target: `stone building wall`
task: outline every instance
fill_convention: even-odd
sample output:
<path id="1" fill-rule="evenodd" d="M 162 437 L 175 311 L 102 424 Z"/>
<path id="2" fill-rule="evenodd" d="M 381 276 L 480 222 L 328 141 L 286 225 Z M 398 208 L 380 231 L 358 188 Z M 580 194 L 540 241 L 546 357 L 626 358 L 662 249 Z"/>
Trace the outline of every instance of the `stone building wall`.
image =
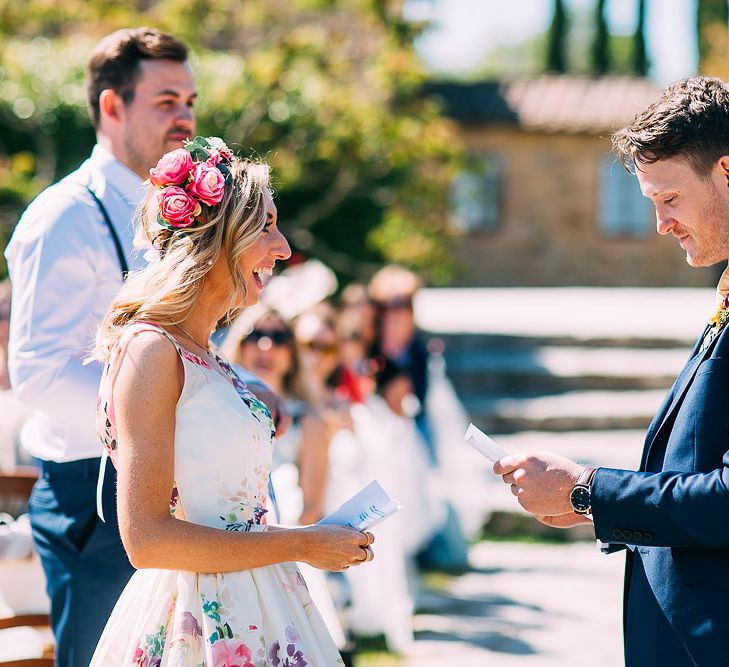
<path id="1" fill-rule="evenodd" d="M 648 211 L 650 231 L 645 238 L 611 237 L 599 227 L 600 165 L 610 150 L 609 135 L 530 132 L 521 128 L 490 126 L 461 127 L 466 148 L 476 153 L 496 152 L 503 163 L 500 222 L 495 230 L 465 232 L 456 242 L 456 256 L 462 268 L 455 284 L 487 286 L 601 285 L 606 286 L 706 286 L 715 284 L 721 268 L 693 269 L 686 264 L 685 254 L 672 237 L 658 237 L 652 211 Z"/>

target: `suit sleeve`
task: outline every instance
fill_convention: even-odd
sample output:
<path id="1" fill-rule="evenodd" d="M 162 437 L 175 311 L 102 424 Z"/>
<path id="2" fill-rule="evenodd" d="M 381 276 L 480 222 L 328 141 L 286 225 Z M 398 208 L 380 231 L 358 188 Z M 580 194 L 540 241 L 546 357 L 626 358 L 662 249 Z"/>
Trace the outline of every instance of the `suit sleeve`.
<path id="1" fill-rule="evenodd" d="M 592 508 L 596 537 L 604 542 L 651 546 L 706 549 L 729 549 L 729 452 L 723 456 L 723 467 L 709 472 L 667 472 L 652 473 L 603 468 L 598 469 L 592 481 Z"/>

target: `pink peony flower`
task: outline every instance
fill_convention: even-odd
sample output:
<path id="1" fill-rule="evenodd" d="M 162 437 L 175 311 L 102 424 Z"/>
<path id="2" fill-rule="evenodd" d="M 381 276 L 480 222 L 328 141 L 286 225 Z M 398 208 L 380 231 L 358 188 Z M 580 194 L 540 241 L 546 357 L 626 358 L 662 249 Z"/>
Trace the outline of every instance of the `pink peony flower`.
<path id="1" fill-rule="evenodd" d="M 150 170 L 150 182 L 157 187 L 160 188 L 170 185 L 180 185 L 186 182 L 192 169 L 194 168 L 194 163 L 191 155 L 184 147 L 167 153 L 160 159 L 155 167 Z"/>
<path id="2" fill-rule="evenodd" d="M 213 206 L 219 203 L 223 196 L 225 184 L 225 180 L 223 174 L 214 166 L 206 162 L 196 163 L 191 174 L 191 180 L 185 188 L 187 192 L 209 206 Z"/>
<path id="3" fill-rule="evenodd" d="M 201 207 L 199 202 L 182 188 L 175 186 L 171 186 L 165 188 L 159 192 L 158 199 L 161 218 L 167 222 L 173 227 L 178 228 L 185 228 L 190 226 L 194 221 L 195 217 L 201 213 Z"/>
<path id="4" fill-rule="evenodd" d="M 254 663 L 251 661 L 252 653 L 250 649 L 242 642 L 238 640 L 231 640 L 223 639 L 213 642 L 212 648 L 213 667 L 255 667 Z"/>

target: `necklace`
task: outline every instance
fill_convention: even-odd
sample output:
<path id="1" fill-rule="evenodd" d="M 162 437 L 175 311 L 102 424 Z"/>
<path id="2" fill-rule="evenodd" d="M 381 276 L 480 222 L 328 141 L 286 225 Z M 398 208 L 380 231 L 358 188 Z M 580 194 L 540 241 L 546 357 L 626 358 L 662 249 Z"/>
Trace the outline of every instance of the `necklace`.
<path id="1" fill-rule="evenodd" d="M 205 350 L 207 354 L 210 354 L 210 350 L 209 345 L 204 345 L 199 342 L 195 337 L 178 324 L 173 325 L 178 329 L 191 340 L 200 348 Z"/>

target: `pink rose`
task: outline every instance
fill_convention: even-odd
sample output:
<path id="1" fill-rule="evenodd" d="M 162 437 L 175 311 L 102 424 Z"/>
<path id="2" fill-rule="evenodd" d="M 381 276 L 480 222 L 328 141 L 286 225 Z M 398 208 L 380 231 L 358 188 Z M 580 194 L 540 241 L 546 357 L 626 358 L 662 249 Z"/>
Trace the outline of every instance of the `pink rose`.
<path id="1" fill-rule="evenodd" d="M 184 147 L 164 154 L 154 168 L 150 170 L 150 180 L 152 184 L 159 188 L 171 185 L 181 185 L 187 180 L 191 170 L 193 169 L 194 163 L 191 155 Z"/>
<path id="2" fill-rule="evenodd" d="M 165 188 L 159 192 L 158 197 L 160 216 L 173 227 L 178 228 L 182 228 L 189 227 L 193 222 L 195 217 L 201 213 L 201 207 L 199 202 L 182 188 L 175 186 L 171 186 Z"/>
<path id="3" fill-rule="evenodd" d="M 214 166 L 206 162 L 196 163 L 191 174 L 191 180 L 185 188 L 187 192 L 209 206 L 213 206 L 219 203 L 223 196 L 225 184 L 225 180 L 221 172 Z"/>

